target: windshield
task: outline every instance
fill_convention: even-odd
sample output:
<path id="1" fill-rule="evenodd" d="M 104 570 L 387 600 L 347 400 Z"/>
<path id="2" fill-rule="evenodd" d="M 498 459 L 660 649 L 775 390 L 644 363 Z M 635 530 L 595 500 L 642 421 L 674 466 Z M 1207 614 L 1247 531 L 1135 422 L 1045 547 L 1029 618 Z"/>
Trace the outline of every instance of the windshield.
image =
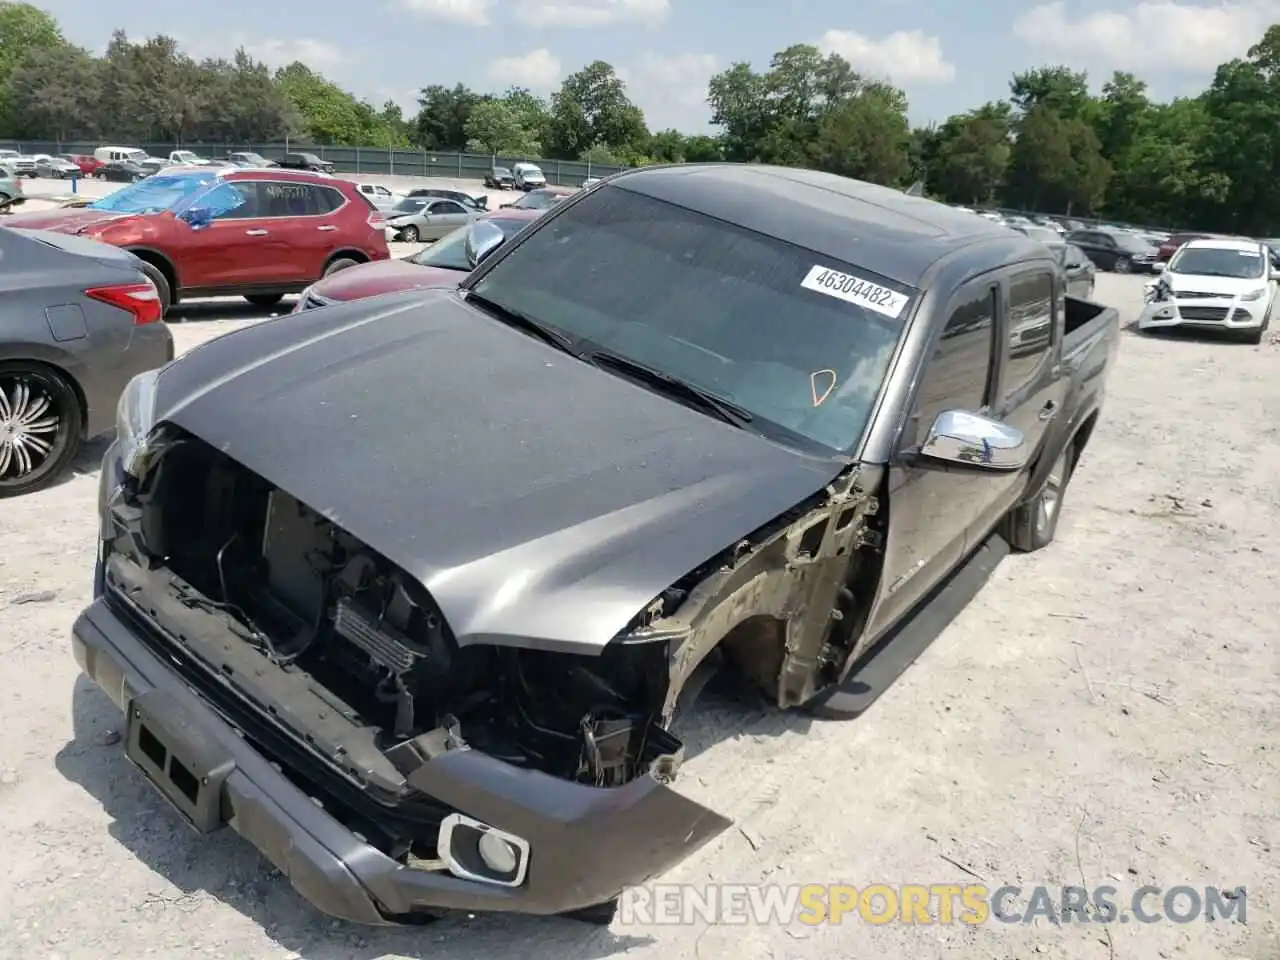
<path id="1" fill-rule="evenodd" d="M 531 191 L 512 203 L 510 207 L 518 209 L 539 210 L 548 209 L 564 198 L 560 195 L 549 191 Z"/>
<path id="2" fill-rule="evenodd" d="M 1187 275 L 1207 276 L 1246 279 L 1262 279 L 1265 272 L 1265 264 L 1260 249 L 1183 247 L 1172 258 L 1166 269 L 1170 272 Z"/>
<path id="3" fill-rule="evenodd" d="M 126 187 L 102 199 L 88 205 L 89 209 L 121 213 L 142 214 L 173 210 L 196 192 L 215 180 L 216 176 L 211 172 L 207 174 L 190 174 L 167 176 L 153 176 Z"/>
<path id="4" fill-rule="evenodd" d="M 623 190 L 606 188 L 555 216 L 513 248 L 474 286 L 474 293 L 578 340 L 586 350 L 605 350 L 654 369 L 745 409 L 754 417 L 748 428 L 798 446 L 845 452 L 859 444 L 916 291 L 856 267 L 683 208 Z"/>
<path id="5" fill-rule="evenodd" d="M 465 242 L 471 226 L 465 226 L 458 229 L 406 259 L 419 265 L 469 271 L 473 268 L 466 254 Z M 526 226 L 529 221 L 509 218 L 485 218 L 484 222 L 493 224 L 503 231 L 504 243 Z"/>

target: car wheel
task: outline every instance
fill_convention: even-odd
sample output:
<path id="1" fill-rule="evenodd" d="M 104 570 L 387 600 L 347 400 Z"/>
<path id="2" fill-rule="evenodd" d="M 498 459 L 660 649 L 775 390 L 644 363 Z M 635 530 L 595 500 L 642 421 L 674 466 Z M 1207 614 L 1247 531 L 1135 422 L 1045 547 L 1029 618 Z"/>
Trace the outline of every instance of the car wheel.
<path id="1" fill-rule="evenodd" d="M 279 303 L 283 299 L 283 294 L 275 293 L 277 294 L 266 294 L 246 295 L 245 300 L 253 306 L 264 308 L 269 308 Z"/>
<path id="2" fill-rule="evenodd" d="M 411 243 L 415 243 L 419 241 L 419 232 L 417 227 L 411 225 L 403 228 L 400 232 L 400 236 L 403 242 Z"/>
<path id="3" fill-rule="evenodd" d="M 82 412 L 76 391 L 62 375 L 45 367 L 21 361 L 0 362 L 0 498 L 22 495 L 44 488 L 54 482 L 67 468 L 79 449 L 81 442 Z"/>
<path id="4" fill-rule="evenodd" d="M 1050 469 L 1049 474 L 1041 490 L 1034 498 L 1014 508 L 1007 517 L 1003 534 L 1011 547 L 1022 552 L 1032 552 L 1048 545 L 1054 539 L 1066 490 L 1074 468 L 1074 442 L 1067 444 Z"/>
<path id="5" fill-rule="evenodd" d="M 564 918 L 576 920 L 597 926 L 609 926 L 613 921 L 617 912 L 618 901 L 616 899 L 600 904 L 594 905 L 563 913 L 559 915 Z"/>
<path id="6" fill-rule="evenodd" d="M 143 261 L 140 268 L 156 287 L 160 302 L 162 320 L 166 317 L 173 302 L 171 286 L 167 278 L 159 268 L 149 262 Z"/>
<path id="7" fill-rule="evenodd" d="M 1114 272 L 1124 274 L 1130 273 L 1132 269 L 1131 261 L 1125 257 L 1118 257 L 1113 266 Z"/>
<path id="8" fill-rule="evenodd" d="M 343 257 L 334 260 L 326 267 L 323 273 L 325 277 L 358 264 L 358 261 L 348 258 Z"/>

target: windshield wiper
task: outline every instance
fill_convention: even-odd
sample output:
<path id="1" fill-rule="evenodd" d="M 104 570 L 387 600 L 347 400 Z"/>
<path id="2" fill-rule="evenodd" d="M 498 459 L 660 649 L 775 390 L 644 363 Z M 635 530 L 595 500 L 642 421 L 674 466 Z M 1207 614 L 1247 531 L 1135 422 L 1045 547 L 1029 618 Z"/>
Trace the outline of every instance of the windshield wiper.
<path id="1" fill-rule="evenodd" d="M 488 313 L 497 320 L 531 335 L 554 347 L 579 359 L 583 359 L 582 353 L 573 338 L 527 315 L 488 298 L 471 290 L 465 296 L 466 302 L 471 303 Z"/>
<path id="2" fill-rule="evenodd" d="M 618 354 L 603 350 L 596 350 L 584 354 L 582 358 L 598 366 L 611 368 L 641 381 L 658 391 L 690 403 L 703 411 L 723 421 L 739 428 L 743 428 L 755 419 L 749 411 L 729 401 L 679 378 Z"/>

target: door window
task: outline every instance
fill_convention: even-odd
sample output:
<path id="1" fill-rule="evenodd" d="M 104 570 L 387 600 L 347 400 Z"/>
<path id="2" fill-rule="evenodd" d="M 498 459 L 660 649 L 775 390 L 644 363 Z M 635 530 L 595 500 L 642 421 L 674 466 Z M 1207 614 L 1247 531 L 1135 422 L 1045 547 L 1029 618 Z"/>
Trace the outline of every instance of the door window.
<path id="1" fill-rule="evenodd" d="M 1052 275 L 1046 272 L 1036 272 L 1016 278 L 1010 285 L 1007 356 L 1002 375 L 1003 395 L 1007 398 L 1021 391 L 1036 375 L 1052 344 L 1054 325 L 1054 286 Z"/>
<path id="2" fill-rule="evenodd" d="M 256 216 L 253 191 L 244 191 L 239 185 L 224 181 L 207 192 L 194 204 L 209 211 L 214 220 L 248 219 Z"/>
<path id="3" fill-rule="evenodd" d="M 318 215 L 329 211 L 322 202 L 317 188 L 310 184 L 280 181 L 253 181 L 259 200 L 260 216 L 276 218 Z"/>
<path id="4" fill-rule="evenodd" d="M 917 443 L 931 426 L 939 413 L 953 408 L 979 413 L 989 405 L 997 298 L 997 289 L 993 284 L 971 289 L 956 305 L 944 328 L 921 381 L 916 402 Z"/>
<path id="5" fill-rule="evenodd" d="M 428 213 L 434 215 L 444 215 L 461 214 L 465 215 L 465 211 L 463 207 L 454 201 L 446 200 L 441 200 L 431 204 Z"/>

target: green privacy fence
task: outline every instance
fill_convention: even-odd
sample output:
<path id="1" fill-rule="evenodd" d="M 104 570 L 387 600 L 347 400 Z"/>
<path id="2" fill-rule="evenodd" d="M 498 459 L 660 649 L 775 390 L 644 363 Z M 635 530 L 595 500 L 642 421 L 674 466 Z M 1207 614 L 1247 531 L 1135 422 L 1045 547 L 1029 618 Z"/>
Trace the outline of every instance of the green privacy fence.
<path id="1" fill-rule="evenodd" d="M 255 152 L 269 159 L 277 159 L 286 152 L 303 151 L 313 153 L 334 164 L 337 172 L 344 173 L 415 176 L 478 180 L 493 166 L 509 166 L 530 158 L 460 153 L 431 152 L 419 149 L 391 149 L 384 147 L 317 146 L 287 142 L 283 143 L 182 144 L 162 143 L 118 144 L 145 149 L 151 156 L 166 157 L 174 149 L 189 149 L 206 158 L 215 159 L 234 151 Z M 580 186 L 587 177 L 603 177 L 618 171 L 619 167 L 577 161 L 535 160 L 552 185 Z M 0 149 L 13 149 L 25 154 L 58 153 L 90 154 L 104 143 L 39 141 L 0 141 Z"/>

